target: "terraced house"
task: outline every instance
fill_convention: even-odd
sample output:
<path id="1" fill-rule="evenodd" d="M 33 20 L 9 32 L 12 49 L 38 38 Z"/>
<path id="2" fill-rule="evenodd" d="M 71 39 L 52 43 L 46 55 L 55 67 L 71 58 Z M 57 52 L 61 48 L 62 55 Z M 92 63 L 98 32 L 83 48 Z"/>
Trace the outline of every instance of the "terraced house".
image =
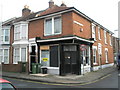
<path id="1" fill-rule="evenodd" d="M 10 34 L 10 42 L 8 46 L 6 46 L 10 49 L 7 51 L 1 47 L 0 48 L 1 52 L 0 55 L 1 61 L 2 59 L 3 70 L 6 71 L 22 72 L 23 63 L 25 62 L 25 67 L 26 65 L 25 71 L 30 73 L 33 71 L 32 64 L 33 63 L 40 63 L 42 67 L 43 68 L 47 68 L 47 73 L 50 74 L 60 74 L 58 75 L 75 74 L 80 75 L 94 70 L 98 70 L 100 68 L 104 68 L 113 65 L 114 59 L 113 61 L 113 57 L 112 36 L 113 33 L 92 19 L 75 8 L 73 7 L 67 7 L 64 2 L 59 6 L 54 4 L 54 0 L 50 0 L 49 2 L 49 6 L 47 9 L 39 11 L 35 13 L 31 13 L 31 11 L 28 6 L 25 6 L 23 10 L 22 11 L 22 17 L 16 18 L 10 22 L 11 24 L 9 28 Z M 7 57 L 8 55 L 9 59 L 7 59 L 7 64 L 5 59 L 6 53 L 4 52 L 8 52 Z M 3 23 L 3 27 L 2 31 L 4 31 L 4 25 Z M 4 35 L 1 35 L 1 37 L 5 37 Z"/>

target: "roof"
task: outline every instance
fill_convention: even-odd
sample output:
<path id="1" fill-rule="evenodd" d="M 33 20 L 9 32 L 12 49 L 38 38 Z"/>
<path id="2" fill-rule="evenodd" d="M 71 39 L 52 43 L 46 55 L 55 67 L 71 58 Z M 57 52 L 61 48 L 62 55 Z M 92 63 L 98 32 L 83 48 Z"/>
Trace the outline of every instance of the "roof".
<path id="1" fill-rule="evenodd" d="M 114 33 L 112 32 L 106 28 L 95 21 L 83 13 L 81 12 L 77 9 L 73 7 L 60 6 L 54 5 L 53 7 L 45 9 L 46 10 L 37 11 L 39 12 L 32 13 L 29 15 L 25 17 L 20 17 L 15 19 L 14 22 L 15 23 L 22 21 L 30 21 L 37 20 L 38 19 L 48 17 L 46 16 L 56 14 L 61 13 L 59 14 L 71 11 L 73 11 L 82 16 L 86 19 L 90 21 L 92 23 L 94 23 L 102 28 L 108 32 L 112 34 Z M 11 22 L 9 22 L 6 24 L 5 25 L 11 24 L 13 21 Z"/>
<path id="2" fill-rule="evenodd" d="M 12 83 L 8 81 L 1 78 L 0 79 L 0 83 Z"/>
<path id="3" fill-rule="evenodd" d="M 73 11 L 77 13 L 82 16 L 88 20 L 92 23 L 94 23 L 102 28 L 108 32 L 112 34 L 114 33 L 112 32 L 103 26 L 92 19 L 83 13 L 79 11 L 79 10 L 74 7 L 70 7 L 60 6 L 54 5 L 56 6 L 51 7 L 53 8 L 48 8 L 39 14 L 35 17 L 29 19 L 28 21 L 31 21 L 42 18 L 43 16 L 47 16 L 48 15 L 57 13 L 61 12 L 62 13 L 63 11 L 63 14 L 66 10 L 66 12 Z"/>
<path id="4" fill-rule="evenodd" d="M 9 19 L 6 21 L 2 22 L 3 27 L 4 26 L 7 26 L 12 25 L 13 21 L 17 19 L 18 18 L 14 17 L 10 19 Z"/>

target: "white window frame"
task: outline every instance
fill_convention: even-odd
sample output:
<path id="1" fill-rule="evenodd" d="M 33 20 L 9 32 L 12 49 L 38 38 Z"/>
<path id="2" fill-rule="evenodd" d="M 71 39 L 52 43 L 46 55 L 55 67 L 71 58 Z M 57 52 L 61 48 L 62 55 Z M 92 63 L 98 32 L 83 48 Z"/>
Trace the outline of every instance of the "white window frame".
<path id="1" fill-rule="evenodd" d="M 3 26 L 0 33 L 1 42 L 5 44 L 9 44 L 10 42 L 10 26 Z M 5 41 L 5 30 L 8 29 L 8 41 Z"/>
<path id="2" fill-rule="evenodd" d="M 100 43 L 98 43 L 98 54 L 101 55 L 102 55 L 102 44 Z"/>
<path id="3" fill-rule="evenodd" d="M 14 55 L 13 64 L 18 64 L 18 62 L 23 62 L 22 58 L 22 53 L 21 55 L 22 49 L 23 48 L 25 48 L 26 50 L 25 54 L 26 52 L 26 59 L 25 57 L 26 60 L 24 62 L 27 62 L 27 50 L 28 50 L 27 47 L 21 46 L 23 47 L 15 47 L 14 49 L 14 53 L 13 57 Z M 15 49 L 19 49 L 19 61 L 18 59 L 16 63 L 15 60 L 16 62 L 15 57 Z"/>
<path id="4" fill-rule="evenodd" d="M 105 63 L 109 63 L 108 58 L 108 48 L 105 48 Z M 107 55 L 106 53 L 107 51 Z"/>
<path id="5" fill-rule="evenodd" d="M 95 63 L 93 59 L 93 65 L 96 65 L 97 63 L 97 46 L 93 46 L 92 48 L 93 52 L 93 58 L 95 54 Z M 94 52 L 95 49 L 96 52 Z"/>
<path id="6" fill-rule="evenodd" d="M 109 34 L 109 36 L 110 46 L 112 46 L 112 34 Z"/>
<path id="7" fill-rule="evenodd" d="M 2 49 L 2 53 L 1 57 L 2 55 L 2 60 L 0 61 L 0 65 L 1 63 L 8 64 L 9 64 L 9 52 L 9 48 L 2 48 L 3 49 L 0 48 L 1 51 Z M 7 55 L 6 55 L 8 58 L 8 59 L 7 63 L 5 62 L 4 57 L 5 59 L 4 50 L 7 49 L 8 51 Z"/>
<path id="8" fill-rule="evenodd" d="M 2 50 L 2 52 L 0 56 L 1 57 L 2 57 L 2 60 L 0 60 L 0 64 L 5 61 L 3 59 L 4 58 L 3 53 L 3 49 L 1 47 L 0 50 Z"/>
<path id="9" fill-rule="evenodd" d="M 14 48 L 14 54 L 13 57 L 15 58 L 13 59 L 13 64 L 18 64 L 19 61 L 21 60 L 16 60 L 16 56 L 15 56 L 15 49 L 18 49 L 19 50 L 19 59 L 20 59 L 20 48 Z M 16 61 L 16 62 L 15 62 Z"/>
<path id="10" fill-rule="evenodd" d="M 96 25 L 92 23 L 92 38 L 94 38 L 94 41 L 98 41 L 96 39 Z"/>
<path id="11" fill-rule="evenodd" d="M 45 19 L 44 22 L 44 36 L 47 36 L 58 35 L 62 33 L 62 18 L 61 15 L 57 15 L 59 16 L 50 17 Z M 56 17 L 60 17 L 61 29 L 61 31 L 59 33 L 55 33 L 54 28 L 54 22 L 55 18 L 58 18 Z M 46 27 L 46 20 L 49 20 L 47 19 L 52 19 L 52 34 L 47 34 L 45 33 Z"/>
<path id="12" fill-rule="evenodd" d="M 22 47 L 20 49 L 20 61 L 23 62 L 22 58 L 22 53 L 21 55 L 22 51 L 23 48 L 26 49 L 26 53 L 25 51 L 26 55 L 25 58 L 26 60 L 24 62 L 27 62 L 27 51 L 27 47 Z"/>
<path id="13" fill-rule="evenodd" d="M 20 21 L 22 22 L 15 23 L 14 26 L 14 41 L 23 40 L 29 39 L 28 38 L 28 22 L 26 22 Z M 22 31 L 23 28 L 21 27 L 26 26 L 25 30 L 25 34 L 23 38 L 23 29 Z M 17 40 L 15 36 L 16 33 L 20 35 L 20 36 Z M 16 32 L 16 27 L 19 27 L 19 32 Z"/>
<path id="14" fill-rule="evenodd" d="M 107 44 L 107 33 L 104 29 L 104 36 L 105 44 Z"/>
<path id="15" fill-rule="evenodd" d="M 4 64 L 9 64 L 9 50 L 10 49 L 6 49 L 7 50 L 8 50 L 8 52 L 6 56 L 8 57 L 8 61 L 6 63 L 5 60 L 4 58 Z M 5 54 L 3 54 L 4 56 L 5 59 Z M 4 48 L 4 53 L 5 51 L 5 50 Z"/>
<path id="16" fill-rule="evenodd" d="M 98 27 L 98 39 L 101 40 L 101 29 L 102 28 Z"/>

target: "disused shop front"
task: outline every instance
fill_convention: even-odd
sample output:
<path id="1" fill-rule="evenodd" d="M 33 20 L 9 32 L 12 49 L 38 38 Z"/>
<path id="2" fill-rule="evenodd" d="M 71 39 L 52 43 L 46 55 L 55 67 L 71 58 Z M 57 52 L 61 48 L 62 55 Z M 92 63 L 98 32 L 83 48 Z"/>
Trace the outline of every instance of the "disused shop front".
<path id="1" fill-rule="evenodd" d="M 81 40 L 77 37 L 66 37 L 68 38 L 64 37 L 66 38 L 62 38 L 48 39 L 42 40 L 38 39 L 36 40 L 38 48 L 38 63 L 40 63 L 42 67 L 48 68 L 47 69 L 47 73 L 50 74 L 56 74 L 63 75 L 72 74 L 81 75 L 81 73 L 83 73 L 82 69 L 83 71 L 82 65 L 87 67 L 90 66 L 90 49 L 91 41 L 89 40 L 83 40 L 83 39 Z M 81 45 L 83 45 L 84 44 L 86 46 L 84 50 L 81 49 Z"/>

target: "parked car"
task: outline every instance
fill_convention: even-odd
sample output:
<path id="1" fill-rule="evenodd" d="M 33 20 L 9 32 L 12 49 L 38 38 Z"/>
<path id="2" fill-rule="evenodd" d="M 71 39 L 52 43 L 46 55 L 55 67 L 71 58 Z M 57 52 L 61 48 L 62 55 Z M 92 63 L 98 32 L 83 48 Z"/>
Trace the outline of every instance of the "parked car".
<path id="1" fill-rule="evenodd" d="M 10 90 L 17 90 L 13 84 L 9 81 L 5 80 L 1 78 L 0 79 L 0 87 L 2 87 L 2 89 L 0 90 L 7 90 L 5 89 Z"/>

